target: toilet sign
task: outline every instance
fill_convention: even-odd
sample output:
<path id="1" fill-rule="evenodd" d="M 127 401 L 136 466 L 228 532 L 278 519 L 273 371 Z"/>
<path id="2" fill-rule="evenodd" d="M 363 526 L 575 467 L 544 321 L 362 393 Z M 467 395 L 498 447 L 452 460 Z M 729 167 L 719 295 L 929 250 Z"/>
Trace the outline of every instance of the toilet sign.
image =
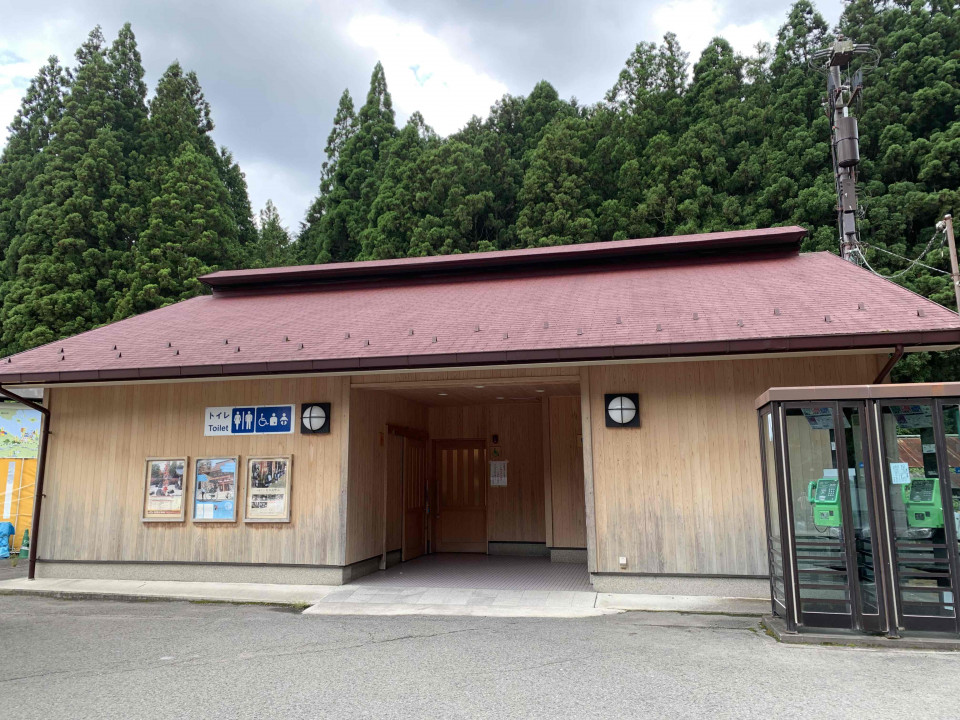
<path id="1" fill-rule="evenodd" d="M 263 434 L 288 434 L 293 433 L 295 413 L 293 404 L 269 406 L 234 406 L 206 407 L 204 413 L 204 436 L 223 436 Z"/>

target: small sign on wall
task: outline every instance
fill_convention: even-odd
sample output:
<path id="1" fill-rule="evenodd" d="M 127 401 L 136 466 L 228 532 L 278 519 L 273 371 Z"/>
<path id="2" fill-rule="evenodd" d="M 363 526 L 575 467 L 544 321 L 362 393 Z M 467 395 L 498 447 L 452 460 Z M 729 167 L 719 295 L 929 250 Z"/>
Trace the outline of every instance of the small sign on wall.
<path id="1" fill-rule="evenodd" d="M 293 404 L 271 406 L 226 406 L 205 408 L 204 417 L 204 436 L 226 436 L 256 434 L 288 434 L 293 432 L 295 413 Z"/>
<path id="2" fill-rule="evenodd" d="M 490 462 L 490 487 L 507 487 L 507 465 L 508 461 L 504 460 L 494 460 Z"/>
<path id="3" fill-rule="evenodd" d="M 911 483 L 909 463 L 904 462 L 889 463 L 890 471 L 890 478 L 891 484 L 898 485 L 906 485 Z"/>

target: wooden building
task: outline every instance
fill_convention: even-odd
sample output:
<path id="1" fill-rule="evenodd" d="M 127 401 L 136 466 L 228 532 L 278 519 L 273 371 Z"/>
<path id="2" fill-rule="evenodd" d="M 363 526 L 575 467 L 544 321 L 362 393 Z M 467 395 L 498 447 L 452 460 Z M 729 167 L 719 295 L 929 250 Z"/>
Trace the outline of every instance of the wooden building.
<path id="1" fill-rule="evenodd" d="M 951 348 L 960 343 L 958 315 L 828 253 L 799 253 L 804 229 L 792 227 L 477 254 L 215 273 L 201 278 L 212 293 L 0 360 L 0 383 L 6 391 L 40 385 L 50 414 L 43 506 L 36 543 L 38 576 L 335 583 L 426 553 L 467 552 L 540 555 L 558 562 L 586 562 L 596 590 L 694 594 L 767 593 L 767 562 L 760 452 L 754 399 L 769 387 L 880 382 L 902 352 Z M 237 519 L 197 523 L 193 510 L 196 459 L 237 458 Z M 181 516 L 146 522 L 145 465 L 149 458 L 186 460 Z M 259 459 L 273 459 L 283 471 L 268 490 L 249 487 L 249 475 Z M 262 513 L 272 502 L 280 514 L 266 522 Z"/>

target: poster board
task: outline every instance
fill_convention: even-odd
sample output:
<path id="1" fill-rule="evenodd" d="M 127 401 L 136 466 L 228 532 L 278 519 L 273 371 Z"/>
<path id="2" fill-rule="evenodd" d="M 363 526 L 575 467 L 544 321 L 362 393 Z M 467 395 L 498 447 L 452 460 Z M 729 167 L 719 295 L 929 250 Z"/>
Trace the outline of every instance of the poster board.
<path id="1" fill-rule="evenodd" d="M 292 456 L 272 456 L 270 457 L 250 457 L 247 461 L 244 522 L 290 522 L 290 497 L 292 477 Z"/>
<path id="2" fill-rule="evenodd" d="M 18 405 L 10 403 L 3 403 L 0 407 L 0 458 L 12 458 L 16 459 L 37 458 L 39 453 L 40 436 L 42 427 L 41 414 L 37 411 Z"/>
<path id="3" fill-rule="evenodd" d="M 226 457 L 214 457 L 196 458 L 194 462 L 193 487 L 193 522 L 236 522 L 237 516 L 239 457 Z"/>
<path id="4" fill-rule="evenodd" d="M 185 517 L 185 499 L 187 457 L 177 458 L 147 458 L 145 462 L 144 477 L 144 495 L 142 520 L 146 522 L 182 522 Z"/>

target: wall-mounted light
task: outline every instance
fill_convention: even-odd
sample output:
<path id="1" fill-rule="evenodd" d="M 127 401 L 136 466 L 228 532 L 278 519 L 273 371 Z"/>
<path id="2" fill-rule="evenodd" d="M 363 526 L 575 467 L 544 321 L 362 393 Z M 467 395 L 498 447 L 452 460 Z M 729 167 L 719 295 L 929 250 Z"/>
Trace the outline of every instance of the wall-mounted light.
<path id="1" fill-rule="evenodd" d="M 331 404 L 327 402 L 320 403 L 305 403 L 301 404 L 301 434 L 326 434 L 330 433 L 331 422 L 330 421 L 330 412 Z"/>
<path id="2" fill-rule="evenodd" d="M 607 427 L 640 427 L 639 404 L 639 393 L 609 393 L 604 395 L 605 413 L 605 423 Z"/>

